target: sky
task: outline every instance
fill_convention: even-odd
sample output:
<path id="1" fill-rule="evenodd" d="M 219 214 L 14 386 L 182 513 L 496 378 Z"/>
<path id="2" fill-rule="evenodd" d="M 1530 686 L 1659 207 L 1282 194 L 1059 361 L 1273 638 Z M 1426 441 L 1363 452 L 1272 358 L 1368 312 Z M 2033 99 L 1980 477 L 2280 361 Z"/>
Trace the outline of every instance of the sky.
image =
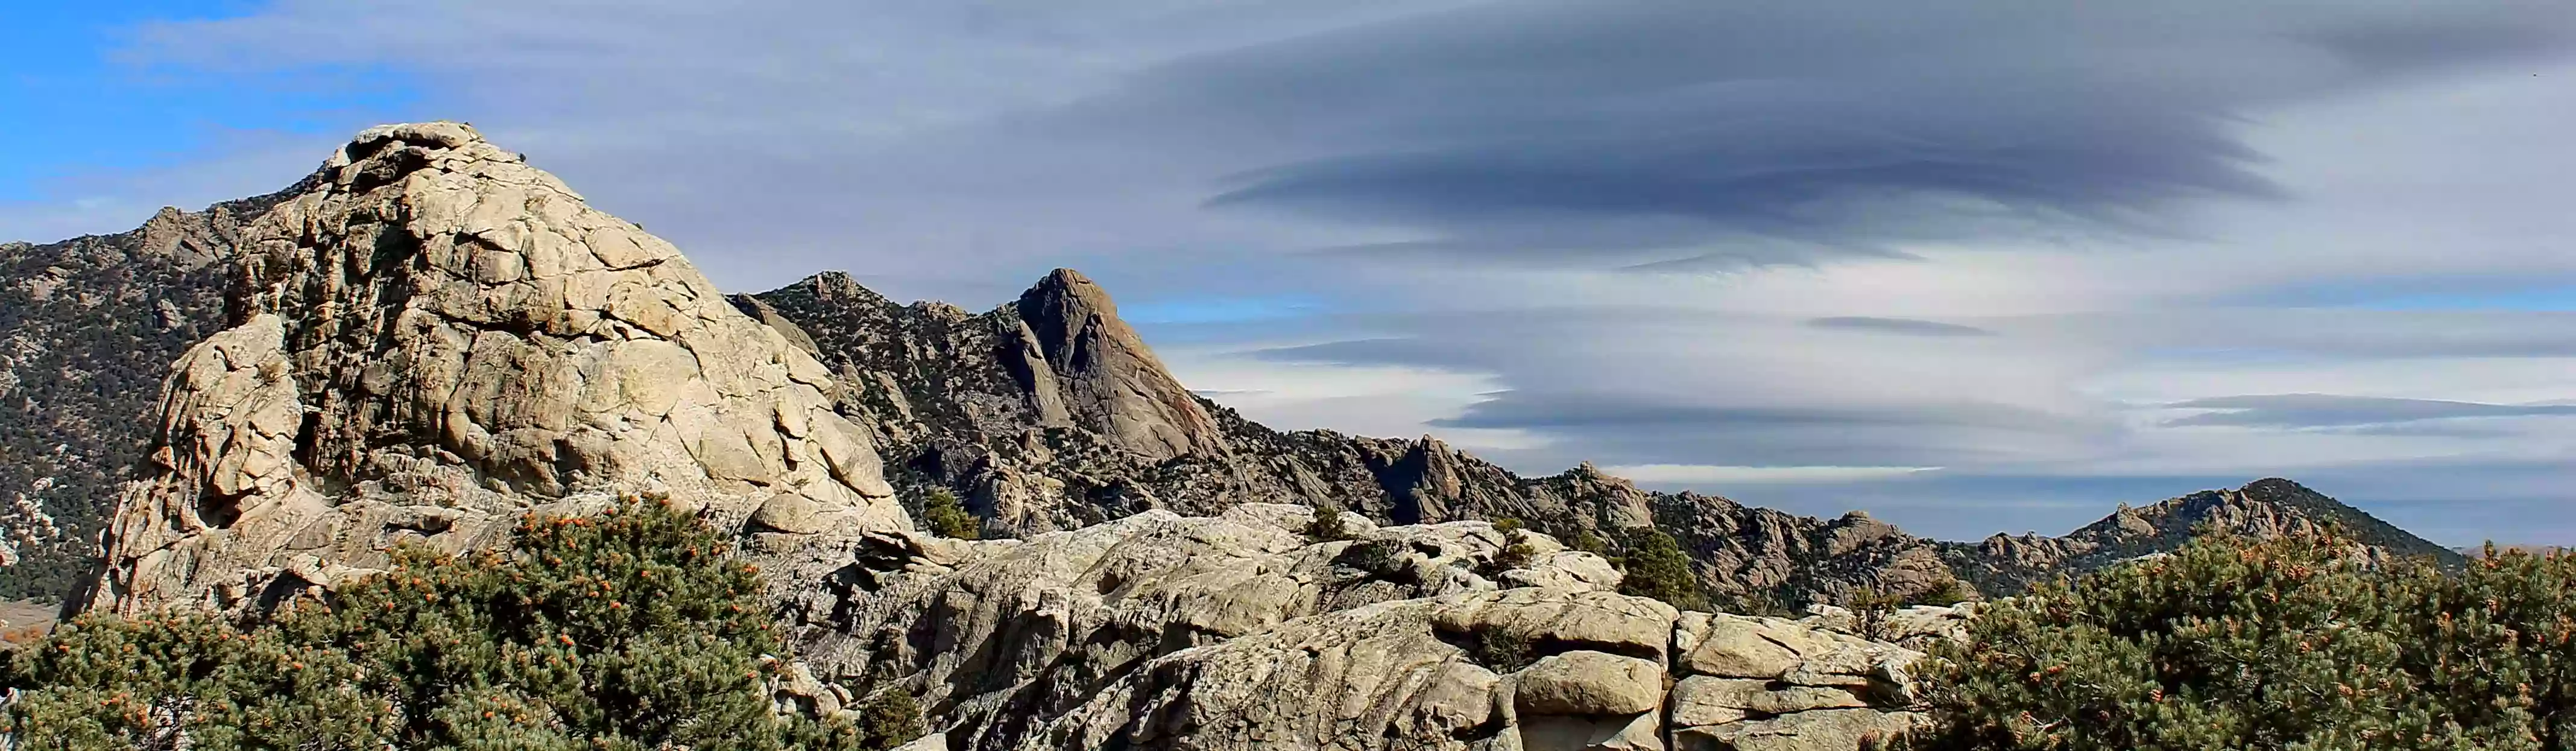
<path id="1" fill-rule="evenodd" d="M 131 229 L 162 205 L 193 207 L 288 186 L 355 130 L 384 121 L 465 120 L 613 212 L 675 242 L 722 287 L 753 292 L 837 268 L 892 296 L 992 307 L 1059 265 L 1099 279 L 1184 383 L 1275 427 L 1433 436 L 1532 475 L 1590 462 L 1646 484 L 1826 516 L 1857 508 L 1936 538 L 2065 531 L 2128 503 L 2288 476 L 2444 544 L 2576 542 L 2576 14 L 2558 0 L 2182 0 L 2160 3 L 1810 1 L 906 0 L 706 3 L 657 0 L 301 0 L 55 4 L 0 0 L 0 240 Z"/>

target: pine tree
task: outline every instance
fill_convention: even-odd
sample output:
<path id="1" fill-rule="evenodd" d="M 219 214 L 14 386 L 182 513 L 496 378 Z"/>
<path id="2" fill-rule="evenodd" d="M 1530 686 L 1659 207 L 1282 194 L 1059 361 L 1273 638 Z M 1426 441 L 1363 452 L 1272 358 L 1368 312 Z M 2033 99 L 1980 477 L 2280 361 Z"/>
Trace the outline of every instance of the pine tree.
<path id="1" fill-rule="evenodd" d="M 957 539 L 979 539 L 981 521 L 965 509 L 957 497 L 945 488 L 938 488 L 930 491 L 924 502 L 924 520 L 931 531 L 938 536 Z"/>
<path id="2" fill-rule="evenodd" d="M 1620 593 L 1653 598 L 1685 610 L 1707 610 L 1709 606 L 1693 570 L 1691 561 L 1674 538 L 1661 530 L 1649 525 L 1624 529 L 1624 575 L 1620 585 Z"/>

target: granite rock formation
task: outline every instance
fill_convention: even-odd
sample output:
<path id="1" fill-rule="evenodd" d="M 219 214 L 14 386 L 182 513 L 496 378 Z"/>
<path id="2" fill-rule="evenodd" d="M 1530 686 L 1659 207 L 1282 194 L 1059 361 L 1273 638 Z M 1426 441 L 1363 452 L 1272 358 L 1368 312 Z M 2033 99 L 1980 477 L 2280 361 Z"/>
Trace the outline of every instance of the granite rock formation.
<path id="1" fill-rule="evenodd" d="M 1183 517 L 1158 509 L 1078 530 L 970 544 L 885 533 L 850 568 L 837 611 L 803 610 L 805 653 L 836 703 L 884 690 L 917 694 L 937 726 L 916 748 L 975 749 L 1107 748 L 1854 749 L 1920 721 L 1907 668 L 1920 653 L 1802 621 L 1679 611 L 1653 600 L 1616 594 L 1617 573 L 1597 557 L 1532 535 L 1533 557 L 1525 569 L 1497 568 L 1503 535 L 1482 521 L 1376 527 L 1351 514 L 1356 540 L 1312 541 L 1298 534 L 1314 511 L 1302 506 L 1245 503 L 1217 517 Z"/>
<path id="2" fill-rule="evenodd" d="M 181 354 L 164 389 L 150 464 L 123 495 L 107 543 L 107 567 L 91 607 L 128 611 L 173 604 L 236 608 L 379 564 L 388 546 L 412 539 L 453 550 L 488 543 L 502 523 L 534 508 L 579 508 L 623 492 L 665 492 L 729 525 L 792 532 L 908 529 L 911 521 L 892 500 L 868 434 L 833 411 L 829 373 L 772 329 L 737 312 L 667 243 L 584 205 L 579 195 L 458 123 L 381 126 L 358 135 L 291 196 L 244 229 L 227 327 Z"/>

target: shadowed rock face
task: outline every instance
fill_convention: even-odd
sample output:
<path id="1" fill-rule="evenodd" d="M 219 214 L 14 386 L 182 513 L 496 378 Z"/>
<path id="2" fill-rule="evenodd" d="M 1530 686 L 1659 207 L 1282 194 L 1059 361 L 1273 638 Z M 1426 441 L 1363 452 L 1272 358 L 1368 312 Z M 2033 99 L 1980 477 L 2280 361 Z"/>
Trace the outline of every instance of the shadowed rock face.
<path id="1" fill-rule="evenodd" d="M 577 508 L 629 491 L 659 491 L 710 511 L 720 523 L 793 533 L 909 528 L 865 431 L 832 411 L 829 373 L 776 331 L 735 311 L 669 244 L 584 205 L 579 195 L 458 123 L 383 126 L 361 133 L 290 197 L 245 230 L 231 325 L 181 355 L 164 390 L 151 462 L 120 502 L 94 607 L 130 611 L 176 602 L 235 607 L 380 563 L 388 545 L 412 539 L 454 550 L 491 542 L 500 523 L 533 508 Z"/>

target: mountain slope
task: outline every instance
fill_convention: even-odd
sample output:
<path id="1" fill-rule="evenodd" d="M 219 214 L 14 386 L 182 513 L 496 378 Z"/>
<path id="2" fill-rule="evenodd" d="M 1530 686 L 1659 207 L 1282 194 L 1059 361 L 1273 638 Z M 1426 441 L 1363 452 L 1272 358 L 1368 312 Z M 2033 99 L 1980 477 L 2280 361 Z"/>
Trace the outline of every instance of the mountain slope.
<path id="1" fill-rule="evenodd" d="M 830 378 L 809 355 L 733 309 L 671 245 L 585 205 L 579 195 L 458 123 L 374 127 L 347 144 L 285 200 L 242 230 L 224 327 L 178 357 L 148 429 L 154 450 L 120 495 L 92 608 L 132 613 L 174 604 L 229 609 L 256 607 L 386 565 L 389 547 L 413 541 L 453 552 L 494 544 L 508 524 L 530 511 L 591 509 L 623 493 L 653 492 L 706 512 L 726 530 L 797 534 L 910 529 L 864 433 L 832 410 Z"/>
<path id="2" fill-rule="evenodd" d="M 166 208 L 136 230 L 113 235 L 83 237 L 46 245 L 0 244 L 0 356 L 0 531 L 0 561 L 15 561 L 0 569 L 0 599 L 59 596 L 92 566 L 108 503 L 149 447 L 143 430 L 170 362 L 189 346 L 220 327 L 236 243 L 245 225 L 288 194 L 219 203 L 199 213 Z"/>

